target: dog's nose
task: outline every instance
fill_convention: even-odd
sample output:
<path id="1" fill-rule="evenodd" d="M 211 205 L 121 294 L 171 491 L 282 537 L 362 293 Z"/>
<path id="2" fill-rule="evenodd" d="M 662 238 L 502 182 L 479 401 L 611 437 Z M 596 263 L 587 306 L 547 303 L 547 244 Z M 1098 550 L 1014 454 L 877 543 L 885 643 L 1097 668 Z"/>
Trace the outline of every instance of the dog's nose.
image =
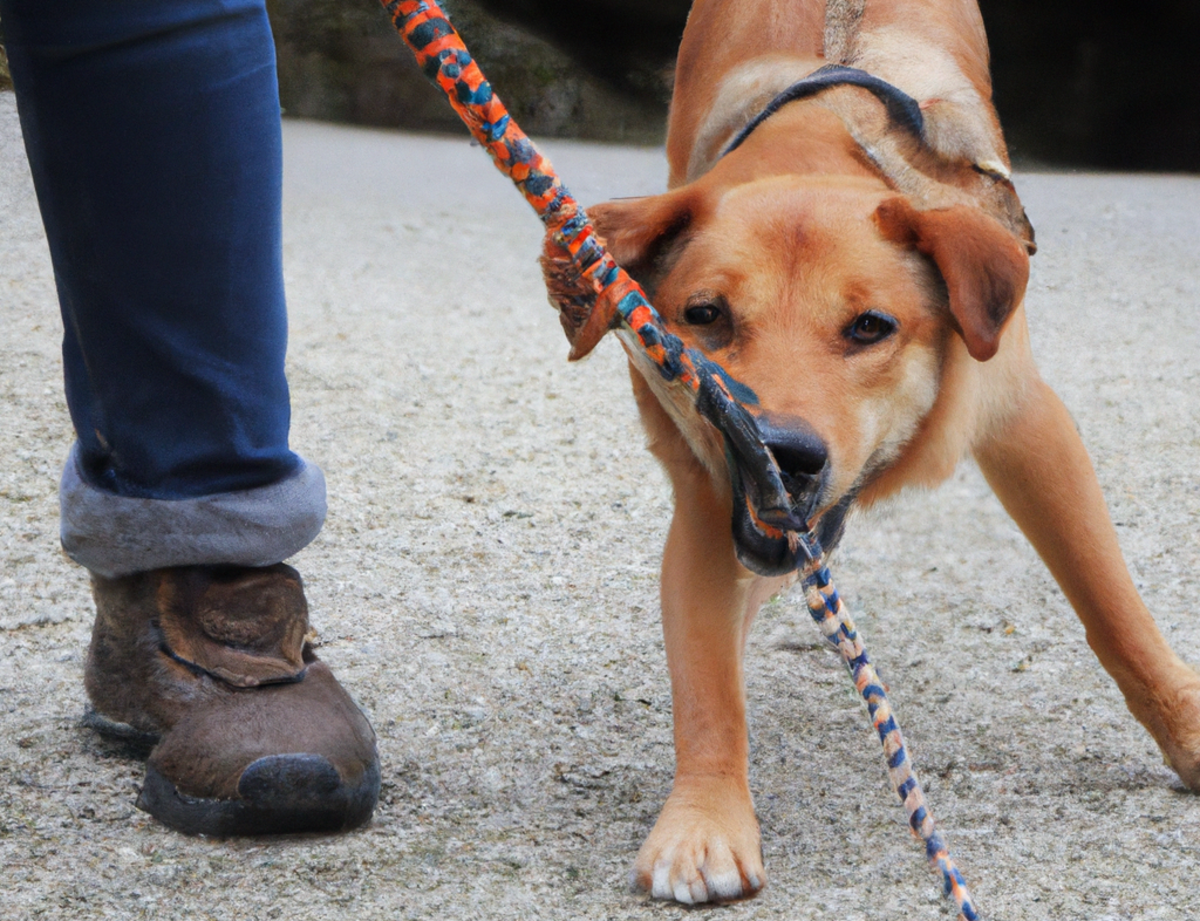
<path id="1" fill-rule="evenodd" d="M 805 421 L 797 418 L 773 418 L 759 418 L 758 426 L 765 443 L 771 451 L 783 476 L 784 485 L 797 507 L 807 509 L 815 498 L 822 484 L 822 477 L 828 461 L 828 453 L 825 443 Z"/>
<path id="2" fill-rule="evenodd" d="M 823 470 L 827 460 L 827 452 L 824 444 L 817 438 L 806 433 L 787 432 L 768 440 L 767 444 L 784 474 L 796 479 L 819 476 Z"/>

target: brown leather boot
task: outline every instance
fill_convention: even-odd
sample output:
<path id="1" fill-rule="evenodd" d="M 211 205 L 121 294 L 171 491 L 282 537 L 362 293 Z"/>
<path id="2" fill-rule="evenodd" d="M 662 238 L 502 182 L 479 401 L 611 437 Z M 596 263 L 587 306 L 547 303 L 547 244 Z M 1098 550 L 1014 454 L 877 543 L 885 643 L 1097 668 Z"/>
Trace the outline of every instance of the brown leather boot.
<path id="1" fill-rule="evenodd" d="M 97 614 L 85 672 L 85 687 L 99 717 L 90 721 L 102 731 L 146 733 L 158 739 L 149 756 L 145 784 L 136 804 L 170 827 L 186 833 L 218 836 L 345 830 L 368 822 L 377 800 L 381 778 L 374 734 L 366 718 L 307 643 L 307 606 L 298 572 L 280 564 L 264 568 L 195 566 L 154 570 L 114 579 L 92 575 Z"/>

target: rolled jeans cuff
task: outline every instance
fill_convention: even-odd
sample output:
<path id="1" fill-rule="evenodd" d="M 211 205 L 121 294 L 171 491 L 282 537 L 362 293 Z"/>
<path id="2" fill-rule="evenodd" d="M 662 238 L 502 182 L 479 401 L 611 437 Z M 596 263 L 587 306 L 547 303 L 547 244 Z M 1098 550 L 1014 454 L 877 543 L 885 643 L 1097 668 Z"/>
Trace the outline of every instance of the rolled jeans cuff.
<path id="1" fill-rule="evenodd" d="M 297 472 L 264 487 L 176 500 L 123 497 L 100 489 L 83 480 L 77 444 L 68 456 L 60 487 L 61 539 L 64 550 L 72 559 L 101 576 L 113 578 L 151 569 L 189 565 L 267 566 L 283 561 L 309 544 L 320 532 L 326 513 L 326 483 L 321 468 L 302 460 Z"/>

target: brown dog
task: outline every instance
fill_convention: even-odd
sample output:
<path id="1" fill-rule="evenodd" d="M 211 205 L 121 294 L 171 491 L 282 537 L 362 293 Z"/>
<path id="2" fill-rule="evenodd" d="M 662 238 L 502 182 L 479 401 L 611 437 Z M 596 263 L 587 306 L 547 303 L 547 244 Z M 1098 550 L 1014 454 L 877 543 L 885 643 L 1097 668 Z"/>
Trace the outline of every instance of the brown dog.
<path id="1" fill-rule="evenodd" d="M 696 0 L 680 48 L 669 128 L 670 191 L 660 196 L 607 203 L 589 211 L 614 255 L 647 289 L 664 319 L 686 344 L 712 357 L 754 392 L 753 411 L 796 499 L 828 548 L 836 542 L 848 506 L 872 504 L 905 486 L 939 484 L 969 453 L 1053 573 L 1086 627 L 1088 641 L 1170 763 L 1190 787 L 1200 790 L 1200 678 L 1169 649 L 1127 573 L 1092 467 L 1065 407 L 1040 379 L 1030 354 L 1023 303 L 1033 236 L 1009 179 L 1007 155 L 991 101 L 986 40 L 975 0 Z M 677 501 L 662 564 L 662 609 L 675 719 L 676 769 L 674 788 L 636 861 L 634 884 L 656 897 L 690 903 L 751 895 L 766 882 L 749 783 L 742 657 L 746 633 L 759 605 L 787 582 L 786 548 L 757 529 L 733 492 L 720 441 L 702 427 L 681 429 L 637 372 L 633 385 L 652 451 L 669 472 Z M 838 82 L 759 115 L 779 92 L 829 63 L 848 64 L 892 85 L 881 89 Z"/>

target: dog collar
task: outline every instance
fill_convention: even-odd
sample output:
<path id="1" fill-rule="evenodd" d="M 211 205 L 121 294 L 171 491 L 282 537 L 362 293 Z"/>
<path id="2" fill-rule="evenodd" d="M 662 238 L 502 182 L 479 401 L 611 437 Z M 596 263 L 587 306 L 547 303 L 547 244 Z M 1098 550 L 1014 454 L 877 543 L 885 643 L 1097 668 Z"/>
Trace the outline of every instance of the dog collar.
<path id="1" fill-rule="evenodd" d="M 868 90 L 883 102 L 891 120 L 919 139 L 924 140 L 924 117 L 916 100 L 893 85 L 863 70 L 829 63 L 794 83 L 774 97 L 754 118 L 739 131 L 720 153 L 718 159 L 733 151 L 743 143 L 755 129 L 788 103 L 815 95 L 829 88 L 845 85 L 854 85 Z"/>

